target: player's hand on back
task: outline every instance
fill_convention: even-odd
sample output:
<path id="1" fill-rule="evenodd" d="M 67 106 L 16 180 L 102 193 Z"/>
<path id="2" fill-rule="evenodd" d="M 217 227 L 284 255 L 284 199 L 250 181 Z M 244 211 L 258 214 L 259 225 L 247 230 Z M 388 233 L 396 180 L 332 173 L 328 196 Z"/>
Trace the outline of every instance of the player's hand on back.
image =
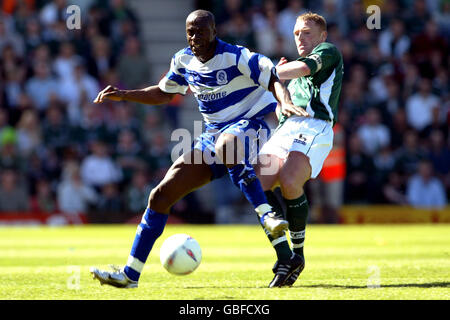
<path id="1" fill-rule="evenodd" d="M 300 116 L 309 117 L 310 116 L 307 111 L 303 108 L 297 106 L 291 103 L 285 103 L 281 105 L 281 110 L 282 114 L 288 117 L 289 117 L 292 115 L 296 115 Z"/>
<path id="2" fill-rule="evenodd" d="M 123 91 L 122 91 L 117 88 L 110 85 L 109 84 L 106 88 L 99 92 L 97 96 L 94 100 L 93 102 L 96 103 L 101 103 L 106 99 L 112 100 L 115 101 L 121 101 L 123 98 Z"/>

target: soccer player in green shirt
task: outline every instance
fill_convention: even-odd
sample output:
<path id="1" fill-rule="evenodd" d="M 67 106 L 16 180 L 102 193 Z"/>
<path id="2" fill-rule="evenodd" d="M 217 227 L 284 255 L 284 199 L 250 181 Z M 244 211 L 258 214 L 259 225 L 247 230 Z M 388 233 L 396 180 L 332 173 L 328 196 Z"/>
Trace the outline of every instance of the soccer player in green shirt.
<path id="1" fill-rule="evenodd" d="M 293 32 L 298 52 L 300 56 L 296 61 L 289 62 L 283 57 L 276 68 L 280 80 L 291 80 L 288 87 L 295 108 L 291 106 L 277 111 L 280 123 L 277 129 L 259 153 L 259 163 L 255 168 L 270 205 L 279 213 L 283 210 L 273 191 L 275 187 L 280 186 L 283 199 L 286 205 L 286 218 L 289 223 L 289 232 L 293 251 L 303 258 L 303 264 L 293 263 L 293 256 L 285 235 L 275 239 L 268 235 L 277 253 L 278 259 L 273 269 L 275 275 L 269 287 L 292 286 L 304 268 L 303 248 L 308 211 L 308 203 L 302 186 L 311 178 L 316 178 L 320 172 L 324 161 L 332 148 L 333 140 L 333 127 L 337 120 L 337 111 L 343 76 L 343 56 L 333 44 L 326 42 L 327 35 L 325 18 L 315 13 L 305 13 L 298 17 Z"/>

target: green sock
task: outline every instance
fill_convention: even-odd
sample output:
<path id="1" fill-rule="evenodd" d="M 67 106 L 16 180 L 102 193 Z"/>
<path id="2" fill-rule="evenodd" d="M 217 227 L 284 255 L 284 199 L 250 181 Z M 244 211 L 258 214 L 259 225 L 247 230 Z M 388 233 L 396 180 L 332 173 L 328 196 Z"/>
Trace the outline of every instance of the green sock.
<path id="1" fill-rule="evenodd" d="M 299 255 L 303 256 L 303 248 L 305 236 L 305 231 L 307 220 L 309 208 L 307 199 L 305 194 L 304 194 L 298 198 L 290 200 L 283 198 L 286 204 L 286 217 L 289 224 L 289 229 L 290 237 L 293 247 L 293 251 Z"/>
<path id="2" fill-rule="evenodd" d="M 275 239 L 271 236 L 269 232 L 262 226 L 268 238 L 275 250 L 277 255 L 278 260 L 285 261 L 283 260 L 288 260 L 291 258 L 292 254 L 289 244 L 285 235 L 282 236 Z M 280 203 L 273 192 L 269 190 L 264 192 L 266 196 L 268 202 L 272 207 L 276 213 L 276 216 L 279 217 L 284 218 L 282 208 Z"/>

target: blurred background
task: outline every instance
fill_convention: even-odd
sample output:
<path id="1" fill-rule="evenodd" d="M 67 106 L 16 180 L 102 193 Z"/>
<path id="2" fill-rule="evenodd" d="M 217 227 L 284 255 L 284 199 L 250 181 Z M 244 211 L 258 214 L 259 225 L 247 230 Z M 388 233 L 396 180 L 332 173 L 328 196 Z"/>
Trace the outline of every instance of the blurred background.
<path id="1" fill-rule="evenodd" d="M 136 223 L 146 206 L 149 192 L 163 177 L 171 163 L 171 149 L 177 141 L 170 141 L 171 133 L 178 128 L 194 129 L 194 121 L 202 119 L 192 95 L 178 96 L 168 105 L 152 106 L 123 102 L 92 103 L 98 92 L 109 84 L 125 89 L 134 89 L 156 84 L 168 69 L 172 55 L 186 45 L 185 20 L 190 11 L 200 8 L 212 11 L 215 15 L 219 37 L 225 41 L 241 45 L 270 57 L 276 65 L 280 57 L 297 58 L 292 32 L 298 14 L 311 10 L 324 16 L 328 23 L 328 41 L 336 45 L 344 57 L 344 76 L 333 148 L 319 177 L 307 183 L 306 191 L 312 210 L 309 218 L 311 223 L 417 222 L 450 222 L 448 202 L 450 187 L 450 101 L 449 86 L 450 0 L 408 0 L 386 1 L 332 0 L 224 0 L 129 0 L 2 0 L 0 10 L 0 224 L 29 224 Z M 227 176 L 189 195 L 174 206 L 169 223 L 258 223 L 253 210 Z M 366 8 L 373 3 L 381 8 L 380 29 L 368 29 Z M 73 13 L 66 10 L 71 3 L 80 6 L 81 29 L 69 29 L 67 22 Z M 270 118 L 272 127 L 277 124 Z"/>

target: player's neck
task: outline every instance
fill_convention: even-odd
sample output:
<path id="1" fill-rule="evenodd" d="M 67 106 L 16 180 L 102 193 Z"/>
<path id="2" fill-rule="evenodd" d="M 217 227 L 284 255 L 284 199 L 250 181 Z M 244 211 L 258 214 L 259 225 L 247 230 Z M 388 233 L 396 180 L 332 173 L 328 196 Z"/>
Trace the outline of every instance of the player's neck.
<path id="1" fill-rule="evenodd" d="M 204 54 L 200 56 L 197 56 L 197 59 L 203 64 L 207 62 L 214 57 L 217 45 L 217 38 L 215 38 L 211 43 L 207 52 Z"/>

